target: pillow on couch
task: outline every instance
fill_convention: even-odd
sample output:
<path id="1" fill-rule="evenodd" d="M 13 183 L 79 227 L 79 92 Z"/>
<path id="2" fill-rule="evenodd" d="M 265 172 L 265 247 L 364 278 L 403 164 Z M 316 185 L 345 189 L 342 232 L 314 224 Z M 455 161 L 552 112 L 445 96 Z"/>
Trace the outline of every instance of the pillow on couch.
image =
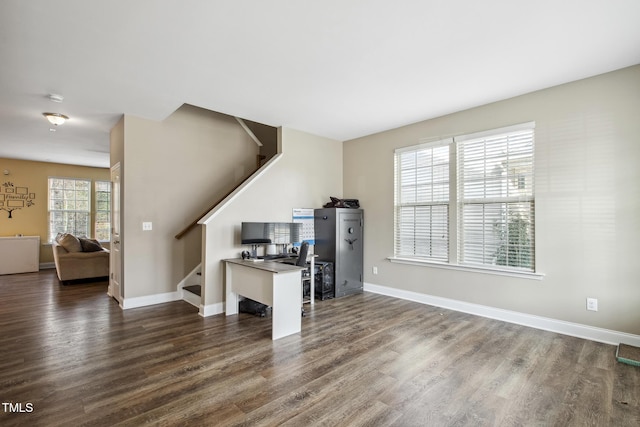
<path id="1" fill-rule="evenodd" d="M 63 233 L 65 234 L 60 234 L 56 237 L 56 241 L 68 252 L 82 252 L 83 248 L 79 239 L 73 235 L 68 233 Z"/>
<path id="2" fill-rule="evenodd" d="M 79 239 L 82 249 L 83 252 L 92 252 L 101 251 L 104 249 L 101 245 L 97 240 L 93 239 L 86 238 L 80 237 Z"/>

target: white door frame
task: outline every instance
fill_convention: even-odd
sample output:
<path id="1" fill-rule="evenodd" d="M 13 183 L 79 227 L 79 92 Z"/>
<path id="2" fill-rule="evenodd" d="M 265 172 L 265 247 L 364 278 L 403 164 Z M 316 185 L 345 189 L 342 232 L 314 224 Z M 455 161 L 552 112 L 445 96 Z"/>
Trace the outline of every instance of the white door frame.
<path id="1" fill-rule="evenodd" d="M 121 308 L 123 305 L 123 294 L 121 244 L 121 209 L 122 205 L 121 200 L 121 165 L 119 161 L 111 167 L 111 224 L 110 269 L 108 295 L 117 300 Z"/>

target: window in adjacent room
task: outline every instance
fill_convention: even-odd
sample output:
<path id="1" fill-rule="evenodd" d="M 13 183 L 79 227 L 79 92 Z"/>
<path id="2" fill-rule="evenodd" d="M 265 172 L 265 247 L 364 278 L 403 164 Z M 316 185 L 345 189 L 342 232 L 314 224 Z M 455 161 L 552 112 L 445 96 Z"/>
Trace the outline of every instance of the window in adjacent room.
<path id="1" fill-rule="evenodd" d="M 95 222 L 94 220 L 95 239 L 102 241 L 110 241 L 110 218 L 111 196 L 111 181 L 95 181 Z"/>
<path id="2" fill-rule="evenodd" d="M 395 257 L 504 270 L 535 272 L 534 123 L 529 123 L 489 131 L 456 137 L 450 140 L 397 149 L 395 155 Z"/>
<path id="3" fill-rule="evenodd" d="M 91 181 L 86 179 L 58 178 L 49 178 L 49 241 L 53 241 L 58 233 L 70 233 L 79 236 L 90 236 L 91 190 Z"/>

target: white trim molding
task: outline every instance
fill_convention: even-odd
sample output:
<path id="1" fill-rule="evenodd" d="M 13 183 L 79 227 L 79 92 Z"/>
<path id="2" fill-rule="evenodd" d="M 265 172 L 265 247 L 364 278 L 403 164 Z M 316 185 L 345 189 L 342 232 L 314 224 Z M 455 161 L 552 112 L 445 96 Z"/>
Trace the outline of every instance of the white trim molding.
<path id="1" fill-rule="evenodd" d="M 185 286 L 196 285 L 201 285 L 201 280 L 198 274 L 201 270 L 201 264 L 199 264 L 194 268 L 178 283 L 177 288 L 177 293 L 179 298 L 183 300 L 197 308 L 200 308 L 202 297 L 187 291 L 183 290 Z"/>
<path id="2" fill-rule="evenodd" d="M 513 277 L 536 280 L 544 280 L 545 275 L 541 273 L 537 273 L 513 270 L 504 270 L 496 268 L 483 267 L 479 266 L 471 266 L 447 263 L 443 262 L 438 262 L 416 258 L 390 257 L 387 258 L 390 262 L 395 263 L 428 267 L 454 270 L 481 273 Z"/>
<path id="3" fill-rule="evenodd" d="M 181 289 L 180 291 L 179 291 L 182 295 L 181 299 L 186 302 L 199 309 L 201 305 L 201 297 L 193 293 Z"/>
<path id="4" fill-rule="evenodd" d="M 178 283 L 177 288 L 179 292 L 186 286 L 196 284 L 200 284 L 200 276 L 197 275 L 201 270 L 201 263 L 200 263 L 195 267 Z"/>
<path id="5" fill-rule="evenodd" d="M 130 298 L 124 298 L 121 305 L 122 309 L 127 309 L 136 308 L 158 304 L 163 303 L 175 301 L 180 301 L 181 298 L 178 292 L 166 292 L 168 293 L 157 294 L 138 297 Z"/>
<path id="6" fill-rule="evenodd" d="M 640 347 L 640 335 L 631 334 L 543 317 L 476 304 L 409 291 L 379 285 L 364 283 L 364 291 L 384 295 L 470 314 L 543 330 L 614 345 L 622 343 L 633 346 Z"/>
<path id="7" fill-rule="evenodd" d="M 218 303 L 207 305 L 200 305 L 199 315 L 203 317 L 206 317 L 220 314 L 224 313 L 224 303 L 220 302 L 222 303 Z"/>
<path id="8" fill-rule="evenodd" d="M 238 117 L 235 117 L 236 120 L 241 126 L 249 136 L 260 148 L 264 145 L 249 128 L 246 124 L 244 120 Z"/>
<path id="9" fill-rule="evenodd" d="M 208 213 L 197 222 L 200 225 L 207 225 L 220 212 L 251 185 L 258 180 L 261 176 L 278 162 L 282 158 L 283 154 L 281 153 L 274 156 L 251 176 L 240 185 Z"/>

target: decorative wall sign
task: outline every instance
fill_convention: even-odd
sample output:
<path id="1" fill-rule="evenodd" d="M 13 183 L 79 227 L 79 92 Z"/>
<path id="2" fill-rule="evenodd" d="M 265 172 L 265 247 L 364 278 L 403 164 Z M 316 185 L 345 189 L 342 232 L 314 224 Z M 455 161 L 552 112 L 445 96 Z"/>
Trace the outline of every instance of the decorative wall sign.
<path id="1" fill-rule="evenodd" d="M 27 187 L 17 187 L 11 182 L 4 182 L 0 187 L 0 210 L 8 211 L 8 218 L 12 219 L 12 211 L 28 207 L 34 206 L 35 193 L 30 193 Z"/>

